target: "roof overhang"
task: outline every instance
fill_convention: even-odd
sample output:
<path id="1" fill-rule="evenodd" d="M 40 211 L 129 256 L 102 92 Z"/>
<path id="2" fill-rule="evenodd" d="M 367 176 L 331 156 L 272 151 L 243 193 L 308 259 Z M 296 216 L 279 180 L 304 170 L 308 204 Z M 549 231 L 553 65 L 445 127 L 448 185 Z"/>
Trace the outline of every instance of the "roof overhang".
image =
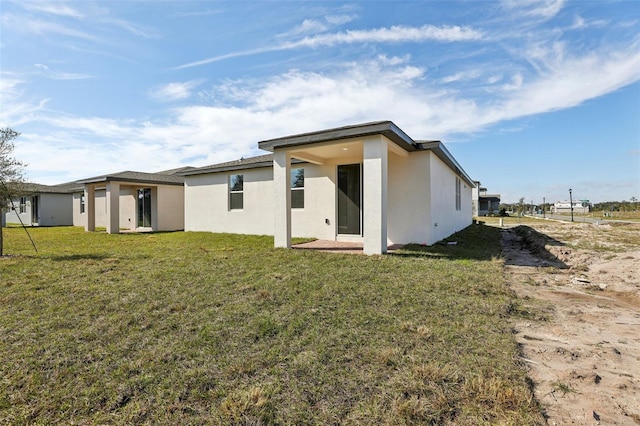
<path id="1" fill-rule="evenodd" d="M 183 186 L 184 184 L 183 178 L 179 176 L 154 174 L 138 172 L 121 172 L 110 175 L 104 175 L 75 181 L 79 184 L 95 184 L 109 182 L 122 182 L 133 185 L 145 184 L 156 185 L 166 185 Z"/>
<path id="2" fill-rule="evenodd" d="M 323 143 L 335 141 L 339 141 L 376 135 L 382 135 L 403 149 L 410 152 L 417 150 L 415 141 L 405 133 L 391 121 L 380 121 L 337 128 L 295 135 L 262 141 L 258 142 L 258 148 L 272 152 L 276 149 Z"/>

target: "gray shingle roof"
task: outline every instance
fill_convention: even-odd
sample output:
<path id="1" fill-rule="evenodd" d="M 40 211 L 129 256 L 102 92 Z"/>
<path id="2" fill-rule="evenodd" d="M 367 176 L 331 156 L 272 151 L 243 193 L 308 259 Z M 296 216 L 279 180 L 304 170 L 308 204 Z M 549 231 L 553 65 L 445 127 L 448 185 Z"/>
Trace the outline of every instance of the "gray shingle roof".
<path id="1" fill-rule="evenodd" d="M 184 185 L 184 177 L 180 175 L 176 175 L 160 173 L 150 173 L 131 171 L 124 171 L 120 172 L 83 179 L 75 181 L 80 184 L 97 183 L 111 181 L 153 184 Z"/>

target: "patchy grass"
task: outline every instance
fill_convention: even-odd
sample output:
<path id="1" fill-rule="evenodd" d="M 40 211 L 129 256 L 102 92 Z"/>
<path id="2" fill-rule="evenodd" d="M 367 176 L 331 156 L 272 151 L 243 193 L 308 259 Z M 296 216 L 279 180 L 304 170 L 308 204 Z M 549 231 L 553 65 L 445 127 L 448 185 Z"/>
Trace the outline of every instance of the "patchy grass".
<path id="1" fill-rule="evenodd" d="M 192 233 L 122 234 L 86 233 L 80 228 L 30 228 L 39 250 L 36 255 L 21 228 L 5 229 L 5 250 L 13 256 L 0 259 L 0 378 L 0 423 L 5 424 L 420 424 L 541 424 L 545 423 L 529 389 L 509 323 L 518 306 L 502 279 L 499 237 L 494 227 L 474 226 L 454 237 L 459 245 L 412 246 L 394 256 L 366 256 L 274 249 L 271 237 Z"/>

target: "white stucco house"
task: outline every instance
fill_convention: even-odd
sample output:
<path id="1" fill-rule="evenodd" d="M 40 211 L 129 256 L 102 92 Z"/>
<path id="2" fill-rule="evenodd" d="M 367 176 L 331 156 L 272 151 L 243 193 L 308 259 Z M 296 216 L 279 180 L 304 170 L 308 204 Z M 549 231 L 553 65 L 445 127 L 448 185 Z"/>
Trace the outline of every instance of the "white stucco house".
<path id="1" fill-rule="evenodd" d="M 2 224 L 22 224 L 26 226 L 67 226 L 73 224 L 72 200 L 72 193 L 79 187 L 74 182 L 56 185 L 24 184 L 22 193 L 12 198 L 11 203 L 3 213 Z"/>
<path id="2" fill-rule="evenodd" d="M 474 183 L 441 142 L 413 140 L 391 121 L 380 121 L 290 136 L 258 142 L 258 146 L 271 154 L 187 170 L 181 173 L 185 178 L 184 195 L 185 231 L 202 231 L 273 235 L 275 247 L 291 247 L 291 237 L 311 237 L 325 240 L 362 242 L 365 254 L 385 254 L 389 245 L 411 243 L 432 244 L 472 224 L 472 190 Z"/>
<path id="3" fill-rule="evenodd" d="M 79 180 L 80 189 L 73 194 L 72 208 L 73 212 L 73 226 L 84 226 L 86 231 L 95 231 L 96 227 L 105 227 L 107 233 L 119 233 L 121 229 L 133 231 L 175 231 L 184 229 L 184 177 L 175 173 L 190 169 L 190 167 L 156 173 L 126 171 Z"/>
<path id="4" fill-rule="evenodd" d="M 576 200 L 572 202 L 567 200 L 563 201 L 556 201 L 552 207 L 551 205 L 551 212 L 560 214 L 561 213 L 571 213 L 572 209 L 574 214 L 586 214 L 590 212 L 592 207 L 590 202 L 587 200 Z"/>

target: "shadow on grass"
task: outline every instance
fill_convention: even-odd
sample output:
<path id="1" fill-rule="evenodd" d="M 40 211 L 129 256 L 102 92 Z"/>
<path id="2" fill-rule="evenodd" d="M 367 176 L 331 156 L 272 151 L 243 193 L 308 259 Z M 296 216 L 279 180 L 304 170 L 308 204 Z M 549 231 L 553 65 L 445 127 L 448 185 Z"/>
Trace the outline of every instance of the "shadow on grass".
<path id="1" fill-rule="evenodd" d="M 447 259 L 458 259 L 489 260 L 500 257 L 501 253 L 501 242 L 500 229 L 498 228 L 481 224 L 472 224 L 466 228 L 430 246 L 415 244 L 408 244 L 388 255 L 395 256 L 408 256 Z"/>
<path id="2" fill-rule="evenodd" d="M 564 243 L 525 225 L 520 225 L 515 227 L 503 230 L 502 240 L 503 242 L 503 253 L 506 265 L 525 266 L 537 267 L 544 266 L 548 266 L 563 269 L 569 268 L 566 264 L 557 258 L 557 256 L 548 250 L 546 246 L 565 247 Z"/>
<path id="3" fill-rule="evenodd" d="M 103 260 L 109 258 L 109 256 L 105 254 L 92 254 L 89 253 L 85 254 L 77 254 L 65 255 L 49 256 L 54 261 L 67 261 L 88 260 Z"/>

